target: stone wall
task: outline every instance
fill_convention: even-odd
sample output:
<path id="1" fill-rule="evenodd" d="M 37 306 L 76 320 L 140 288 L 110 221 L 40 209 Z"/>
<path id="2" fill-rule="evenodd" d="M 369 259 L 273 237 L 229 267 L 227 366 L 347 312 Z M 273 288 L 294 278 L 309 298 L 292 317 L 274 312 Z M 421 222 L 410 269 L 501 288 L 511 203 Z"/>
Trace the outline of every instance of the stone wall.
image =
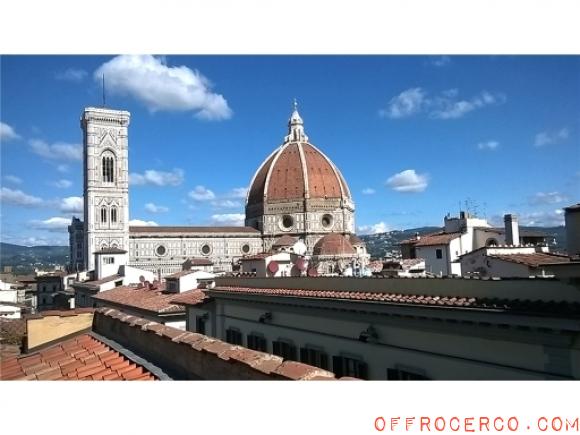
<path id="1" fill-rule="evenodd" d="M 94 332 L 114 341 L 159 367 L 172 378 L 186 380 L 329 380 L 335 379 L 334 373 L 297 362 L 284 360 L 280 357 L 234 345 L 196 333 L 187 332 L 123 313 L 115 309 L 101 308 L 96 311 L 93 326 Z"/>

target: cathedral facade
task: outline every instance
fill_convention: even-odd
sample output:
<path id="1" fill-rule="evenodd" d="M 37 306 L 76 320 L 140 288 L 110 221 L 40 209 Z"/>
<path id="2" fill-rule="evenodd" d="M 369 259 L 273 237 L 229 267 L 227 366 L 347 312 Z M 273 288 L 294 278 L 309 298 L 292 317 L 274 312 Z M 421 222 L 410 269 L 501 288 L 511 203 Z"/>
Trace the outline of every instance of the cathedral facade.
<path id="1" fill-rule="evenodd" d="M 247 193 L 245 226 L 129 226 L 129 211 L 128 128 L 130 121 L 130 112 L 99 108 L 86 108 L 81 119 L 84 155 L 84 223 L 75 219 L 69 228 L 71 249 L 71 267 L 78 269 L 82 263 L 85 270 L 94 270 L 94 252 L 104 249 L 117 248 L 128 252 L 130 266 L 150 271 L 162 276 L 179 271 L 186 260 L 192 258 L 206 258 L 212 261 L 216 272 L 231 272 L 242 257 L 270 251 L 280 237 L 292 237 L 310 260 L 310 264 L 321 272 L 336 271 L 349 265 L 364 266 L 369 259 L 364 244 L 355 236 L 354 205 L 349 188 L 340 171 L 329 158 L 311 143 L 305 133 L 304 124 L 295 104 L 288 125 L 288 132 L 282 144 L 267 157 L 254 174 Z"/>

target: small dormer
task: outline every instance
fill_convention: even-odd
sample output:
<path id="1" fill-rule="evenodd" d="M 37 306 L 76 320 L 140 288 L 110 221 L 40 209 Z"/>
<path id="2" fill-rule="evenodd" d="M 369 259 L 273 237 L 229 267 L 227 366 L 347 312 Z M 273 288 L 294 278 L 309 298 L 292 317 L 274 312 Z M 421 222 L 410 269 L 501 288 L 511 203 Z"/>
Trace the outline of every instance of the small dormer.
<path id="1" fill-rule="evenodd" d="M 166 292 L 177 293 L 182 293 L 190 290 L 199 288 L 201 283 L 209 283 L 213 281 L 216 275 L 208 272 L 197 270 L 184 270 L 165 277 L 166 283 Z"/>
<path id="2" fill-rule="evenodd" d="M 128 262 L 128 255 L 127 251 L 117 248 L 106 248 L 95 252 L 94 253 L 95 262 L 94 279 L 99 280 L 103 278 L 117 274 L 120 266 L 125 266 Z"/>

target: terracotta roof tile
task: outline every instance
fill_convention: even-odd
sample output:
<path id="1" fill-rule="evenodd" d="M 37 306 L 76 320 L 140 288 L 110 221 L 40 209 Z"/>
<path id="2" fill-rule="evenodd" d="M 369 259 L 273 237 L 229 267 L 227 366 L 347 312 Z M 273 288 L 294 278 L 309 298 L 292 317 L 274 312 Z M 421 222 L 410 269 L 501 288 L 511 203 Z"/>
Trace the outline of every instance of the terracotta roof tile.
<path id="1" fill-rule="evenodd" d="M 563 255 L 539 252 L 528 254 L 498 254 L 488 255 L 488 257 L 525 265 L 532 267 L 537 267 L 543 265 L 554 263 L 567 263 L 571 261 L 569 257 Z"/>
<path id="2" fill-rule="evenodd" d="M 262 163 L 255 176 L 248 194 L 248 206 L 263 203 L 264 199 L 275 201 L 282 201 L 300 199 L 305 199 L 307 178 L 309 198 L 350 198 L 350 192 L 339 171 L 330 160 L 311 144 L 303 142 L 291 142 L 280 147 Z"/>
<path id="3" fill-rule="evenodd" d="M 190 290 L 182 293 L 178 295 L 174 295 L 174 298 L 171 299 L 171 303 L 179 305 L 198 305 L 205 302 L 210 298 L 202 290 L 194 289 L 195 290 Z"/>
<path id="4" fill-rule="evenodd" d="M 146 287 L 123 286 L 101 292 L 93 296 L 93 299 L 121 306 L 132 307 L 156 313 L 175 313 L 184 312 L 184 308 L 171 302 L 178 294 L 171 292 L 166 292 L 164 283 L 153 289 Z M 185 294 L 186 292 L 180 293 Z"/>
<path id="5" fill-rule="evenodd" d="M 147 374 L 152 379 L 156 378 L 142 367 L 135 364 L 97 339 L 88 334 L 84 334 L 67 340 L 44 349 L 31 355 L 3 359 L 0 364 L 0 380 L 23 380 L 27 379 L 48 380 L 59 380 L 104 379 L 126 379 L 126 368 L 133 370 L 137 369 L 134 373 L 139 372 L 139 376 L 129 376 L 132 380 Z M 99 353 L 108 359 L 104 360 L 99 357 Z"/>
<path id="6" fill-rule="evenodd" d="M 421 236 L 414 245 L 418 247 L 425 246 L 446 245 L 452 240 L 461 236 L 461 233 L 458 232 L 454 233 L 449 233 L 442 232 L 438 233 L 429 234 Z"/>
<path id="7" fill-rule="evenodd" d="M 447 296 L 413 295 L 392 293 L 352 291 L 308 290 L 298 289 L 279 289 L 257 288 L 226 286 L 220 286 L 207 291 L 210 296 L 221 293 L 237 293 L 273 297 L 308 298 L 345 300 L 387 304 L 428 306 L 429 307 L 462 308 L 485 310 L 494 310 L 524 312 L 529 312 L 541 315 L 553 315 L 569 317 L 580 316 L 580 303 L 572 302 L 550 302 L 538 300 L 533 300 L 465 297 Z"/>
<path id="8" fill-rule="evenodd" d="M 349 255 L 356 254 L 356 252 L 346 236 L 339 233 L 330 233 L 318 240 L 313 249 L 313 255 L 317 256 L 330 255 L 343 255 L 347 254 Z"/>

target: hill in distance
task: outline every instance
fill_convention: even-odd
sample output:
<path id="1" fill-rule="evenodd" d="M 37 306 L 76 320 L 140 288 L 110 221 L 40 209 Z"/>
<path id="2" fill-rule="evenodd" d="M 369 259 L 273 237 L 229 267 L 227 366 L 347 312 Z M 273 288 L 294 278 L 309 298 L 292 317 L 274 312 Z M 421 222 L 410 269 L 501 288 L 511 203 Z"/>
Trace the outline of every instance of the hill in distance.
<path id="1" fill-rule="evenodd" d="M 13 273 L 30 273 L 36 268 L 52 268 L 55 266 L 68 264 L 69 260 L 69 246 L 37 246 L 29 247 L 5 243 L 0 243 L 0 266 L 13 266 Z"/>

